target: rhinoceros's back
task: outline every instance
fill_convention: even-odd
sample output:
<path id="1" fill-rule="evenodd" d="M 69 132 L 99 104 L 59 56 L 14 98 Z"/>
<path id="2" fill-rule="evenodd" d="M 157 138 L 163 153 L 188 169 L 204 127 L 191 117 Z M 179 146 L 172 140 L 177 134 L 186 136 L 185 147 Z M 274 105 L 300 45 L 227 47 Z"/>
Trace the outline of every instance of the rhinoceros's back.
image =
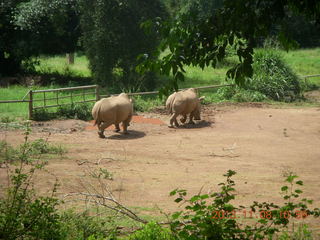
<path id="1" fill-rule="evenodd" d="M 173 111 L 176 112 L 180 114 L 186 114 L 190 113 L 196 108 L 198 100 L 197 96 L 194 90 L 195 89 L 187 89 L 189 90 L 182 91 L 177 93 L 175 98 L 174 101 L 173 107 Z"/>
<path id="2" fill-rule="evenodd" d="M 98 122 L 106 122 L 106 121 L 114 123 L 121 123 L 119 122 L 126 120 L 131 114 L 132 116 L 132 104 L 128 97 L 122 95 L 118 95 L 120 96 L 114 97 L 104 98 L 97 102 L 94 107 L 92 111 L 93 116 L 96 120 Z"/>

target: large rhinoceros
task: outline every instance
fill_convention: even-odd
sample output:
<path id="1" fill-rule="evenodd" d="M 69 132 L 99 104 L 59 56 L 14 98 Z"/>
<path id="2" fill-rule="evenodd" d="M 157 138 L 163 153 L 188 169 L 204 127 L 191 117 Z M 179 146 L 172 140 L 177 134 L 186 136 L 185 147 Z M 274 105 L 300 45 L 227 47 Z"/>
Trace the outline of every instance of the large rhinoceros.
<path id="1" fill-rule="evenodd" d="M 177 119 L 176 119 L 178 115 L 182 115 L 184 117 L 180 120 L 184 124 L 187 118 L 187 114 L 190 114 L 190 118 L 189 123 L 194 124 L 193 119 L 197 120 L 201 120 L 200 116 L 201 108 L 201 102 L 204 98 L 205 97 L 198 98 L 197 95 L 196 89 L 192 88 L 188 89 L 177 92 L 174 93 L 169 96 L 166 102 L 166 107 L 170 114 L 171 114 L 169 127 L 174 127 L 173 124 L 174 122 L 177 127 L 179 126 Z"/>
<path id="2" fill-rule="evenodd" d="M 124 133 L 127 133 L 127 128 L 132 118 L 133 110 L 133 105 L 131 99 L 129 99 L 128 95 L 122 92 L 120 95 L 107 98 L 103 98 L 96 102 L 92 110 L 92 115 L 95 121 L 94 125 L 98 125 L 98 129 L 99 129 L 98 133 L 100 138 L 105 138 L 104 133 L 105 128 L 109 127 L 110 125 L 114 124 L 117 132 L 120 131 L 119 123 L 122 122 L 123 130 Z"/>

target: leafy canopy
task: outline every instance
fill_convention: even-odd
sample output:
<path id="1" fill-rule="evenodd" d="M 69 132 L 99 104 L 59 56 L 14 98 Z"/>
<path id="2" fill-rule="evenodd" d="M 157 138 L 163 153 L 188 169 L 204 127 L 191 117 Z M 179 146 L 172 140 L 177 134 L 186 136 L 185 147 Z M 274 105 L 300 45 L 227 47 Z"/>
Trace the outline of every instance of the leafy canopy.
<path id="1" fill-rule="evenodd" d="M 253 49 L 260 39 L 269 35 L 275 23 L 280 22 L 284 17 L 292 12 L 304 15 L 313 20 L 315 24 L 320 25 L 320 2 L 315 0 L 297 1 L 299 0 L 287 0 L 283 1 L 273 0 L 254 0 L 250 1 L 242 0 L 189 0 L 181 9 L 175 17 L 165 22 L 156 22 L 155 26 L 158 26 L 158 32 L 163 39 L 160 45 L 157 57 L 166 49 L 169 49 L 168 54 L 155 60 L 147 55 L 140 55 L 144 62 L 139 66 L 139 70 L 151 69 L 166 75 L 172 74 L 174 78 L 170 85 L 164 90 L 169 91 L 172 87 L 178 89 L 177 82 L 184 79 L 184 65 L 200 66 L 202 68 L 209 66 L 215 67 L 217 63 L 225 57 L 227 52 L 227 47 L 232 46 L 239 59 L 239 63 L 227 71 L 227 78 L 234 79 L 237 84 L 242 85 L 245 81 L 246 77 L 251 77 L 253 73 L 252 62 L 253 64 Z M 288 38 L 285 29 L 285 25 L 278 25 L 281 27 L 278 32 L 278 39 L 285 48 L 289 49 L 295 46 L 295 42 Z"/>

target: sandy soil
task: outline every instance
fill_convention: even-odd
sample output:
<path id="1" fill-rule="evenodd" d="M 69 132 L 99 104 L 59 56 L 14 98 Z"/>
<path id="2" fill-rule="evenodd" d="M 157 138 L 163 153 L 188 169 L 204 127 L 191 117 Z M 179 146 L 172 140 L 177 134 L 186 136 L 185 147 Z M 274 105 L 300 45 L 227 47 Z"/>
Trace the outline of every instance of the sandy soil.
<path id="1" fill-rule="evenodd" d="M 82 186 L 90 183 L 93 172 L 98 173 L 100 168 L 105 169 L 113 175 L 113 180 L 107 180 L 109 187 L 120 201 L 128 206 L 136 206 L 152 209 L 158 207 L 165 212 L 175 211 L 178 206 L 169 195 L 170 191 L 176 188 L 187 189 L 190 194 L 198 193 L 201 188 L 204 193 L 218 190 L 217 184 L 226 179 L 222 176 L 229 168 L 237 172 L 235 177 L 237 193 L 237 199 L 235 203 L 248 205 L 255 200 L 281 203 L 280 188 L 284 183 L 283 175 L 291 171 L 297 174 L 305 183 L 304 196 L 314 200 L 314 207 L 320 207 L 320 108 L 275 108 L 260 104 L 226 105 L 205 106 L 202 113 L 202 120 L 193 125 L 172 129 L 167 127 L 169 117 L 161 111 L 135 116 L 130 126 L 128 135 L 113 132 L 111 128 L 105 131 L 107 139 L 100 139 L 95 128 L 91 123 L 76 120 L 54 121 L 33 124 L 33 132 L 31 138 L 47 138 L 50 131 L 49 142 L 64 145 L 69 151 L 61 158 L 50 159 L 47 169 L 60 180 L 59 192 L 61 196 L 67 193 L 87 190 Z M 6 132 L 0 130 L 0 140 L 6 138 L 7 142 L 16 143 L 23 141 L 23 131 L 18 130 Z M 54 183 L 54 178 L 44 173 L 38 176 L 37 186 L 44 191 Z M 312 220 L 314 228 L 320 228 L 320 223 Z M 0 175 L 4 176 L 5 170 L 0 168 Z"/>

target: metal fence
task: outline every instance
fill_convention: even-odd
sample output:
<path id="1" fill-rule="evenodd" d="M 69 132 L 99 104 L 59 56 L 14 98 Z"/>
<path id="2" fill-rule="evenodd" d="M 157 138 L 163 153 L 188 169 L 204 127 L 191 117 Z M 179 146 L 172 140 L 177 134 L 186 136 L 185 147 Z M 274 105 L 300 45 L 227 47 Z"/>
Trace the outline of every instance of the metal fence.
<path id="1" fill-rule="evenodd" d="M 88 86 L 84 86 L 64 88 L 53 89 L 39 90 L 29 90 L 21 100 L 8 100 L 0 101 L 0 103 L 29 103 L 29 119 L 33 119 L 33 113 L 35 109 L 57 107 L 77 103 L 94 102 L 100 99 L 99 90 L 99 85 L 90 85 Z M 67 99 L 67 103 L 63 100 Z M 92 97 L 87 97 L 91 95 Z"/>

